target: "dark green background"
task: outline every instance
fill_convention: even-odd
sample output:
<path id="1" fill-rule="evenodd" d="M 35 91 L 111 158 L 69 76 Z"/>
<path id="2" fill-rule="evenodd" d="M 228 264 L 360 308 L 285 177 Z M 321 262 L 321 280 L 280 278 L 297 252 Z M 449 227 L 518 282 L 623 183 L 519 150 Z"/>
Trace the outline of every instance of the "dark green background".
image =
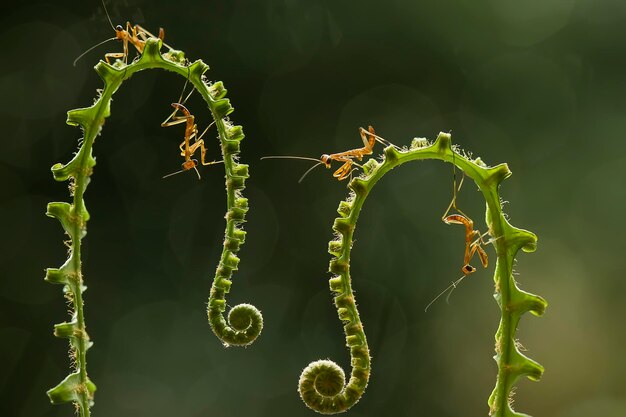
<path id="1" fill-rule="evenodd" d="M 359 146 L 358 127 L 372 124 L 380 135 L 401 146 L 415 137 L 435 138 L 439 131 L 452 132 L 453 141 L 491 165 L 506 161 L 514 174 L 501 188 L 511 222 L 540 236 L 536 254 L 520 254 L 516 268 L 521 288 L 544 296 L 550 304 L 544 318 L 523 316 L 518 335 L 528 354 L 547 368 L 542 382 L 519 381 L 514 406 L 536 417 L 626 416 L 625 254 L 626 70 L 626 2 L 621 0 L 361 1 L 125 1 L 109 6 L 114 23 L 136 22 L 155 32 L 164 26 L 167 43 L 210 65 L 209 79 L 224 81 L 235 109 L 231 119 L 244 127 L 241 161 L 250 164 L 248 234 L 228 302 L 251 302 L 263 311 L 266 324 L 260 339 L 249 347 L 224 349 L 206 324 L 205 305 L 223 240 L 225 203 L 222 166 L 203 167 L 201 182 L 191 172 L 164 180 L 160 176 L 179 168 L 182 127 L 159 128 L 184 84 L 182 78 L 157 70 L 137 74 L 115 94 L 111 115 L 93 149 L 98 162 L 85 198 L 92 217 L 84 244 L 87 326 L 95 345 L 88 354 L 89 374 L 98 386 L 93 416 L 312 416 L 295 391 L 300 371 L 312 360 L 331 357 L 349 372 L 349 358 L 328 288 L 327 249 L 336 207 L 348 190 L 320 167 L 299 185 L 296 180 L 311 165 L 302 161 L 259 161 L 265 155 L 318 156 Z M 91 67 L 106 53 L 121 50 L 114 42 L 92 51 L 73 68 L 74 57 L 113 33 L 98 1 L 25 2 L 1 13 L 0 216 L 3 243 L 0 252 L 0 405 L 3 417 L 72 416 L 72 406 L 50 406 L 44 392 L 68 374 L 67 343 L 52 336 L 52 325 L 68 318 L 60 288 L 43 282 L 44 268 L 61 266 L 66 255 L 60 223 L 43 215 L 48 201 L 69 201 L 67 183 L 55 183 L 48 168 L 71 158 L 81 131 L 65 125 L 66 110 L 90 105 L 102 83 Z M 401 167 L 383 178 L 367 201 L 357 229 L 352 261 L 353 283 L 374 362 L 368 391 L 347 416 L 485 416 L 496 373 L 492 347 L 500 313 L 493 297 L 493 264 L 468 278 L 446 304 L 442 299 L 424 314 L 426 304 L 461 273 L 463 228 L 444 225 L 439 219 L 451 196 L 451 165 L 428 161 Z M 466 182 L 458 201 L 484 231 L 484 201 L 474 185 Z M 189 103 L 202 129 L 210 120 L 205 106 L 197 98 Z M 219 157 L 214 130 L 206 136 L 211 159 Z"/>

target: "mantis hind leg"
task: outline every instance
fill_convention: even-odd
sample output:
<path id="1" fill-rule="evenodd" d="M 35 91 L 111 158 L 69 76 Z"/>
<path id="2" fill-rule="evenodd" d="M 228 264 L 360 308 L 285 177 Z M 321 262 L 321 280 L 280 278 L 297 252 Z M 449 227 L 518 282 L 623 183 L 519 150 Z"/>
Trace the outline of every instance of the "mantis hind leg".
<path id="1" fill-rule="evenodd" d="M 372 150 L 376 139 L 376 135 L 373 127 L 370 124 L 367 131 L 365 129 L 361 128 L 359 130 L 360 135 L 362 140 L 365 147 Z"/>
<path id="2" fill-rule="evenodd" d="M 465 178 L 465 172 L 462 177 L 457 187 L 456 182 L 456 170 L 455 168 L 453 178 L 453 197 L 447 209 L 442 217 L 442 221 L 446 222 L 444 219 L 447 217 L 449 212 L 453 209 L 461 214 L 468 219 L 470 218 L 466 215 L 465 215 L 463 211 L 456 206 L 457 193 L 460 192 L 462 186 Z"/>
<path id="3" fill-rule="evenodd" d="M 211 161 L 207 162 L 206 159 L 206 149 L 204 145 L 204 140 L 202 139 L 198 139 L 190 146 L 189 151 L 190 149 L 190 154 L 193 155 L 198 148 L 200 148 L 201 154 L 201 161 L 202 165 L 211 165 L 216 164 L 221 162 L 223 161 Z"/>
<path id="4" fill-rule="evenodd" d="M 483 267 L 488 267 L 488 256 L 486 252 L 482 246 L 480 245 L 484 242 L 482 242 L 482 236 L 483 235 L 470 244 L 470 260 L 473 255 L 477 253 Z"/>

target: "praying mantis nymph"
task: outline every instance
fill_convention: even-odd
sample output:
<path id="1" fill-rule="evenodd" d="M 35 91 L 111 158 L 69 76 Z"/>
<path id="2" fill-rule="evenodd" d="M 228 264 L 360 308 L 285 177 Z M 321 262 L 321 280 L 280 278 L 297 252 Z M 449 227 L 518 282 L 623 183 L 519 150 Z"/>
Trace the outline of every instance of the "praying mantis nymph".
<path id="1" fill-rule="evenodd" d="M 446 211 L 441 218 L 444 223 L 449 224 L 457 224 L 465 226 L 465 241 L 464 264 L 461 268 L 463 275 L 438 295 L 426 306 L 425 311 L 439 298 L 444 294 L 449 291 L 447 298 L 448 300 L 452 292 L 463 279 L 478 270 L 470 264 L 473 257 L 477 254 L 484 268 L 488 267 L 488 256 L 482 245 L 493 241 L 484 242 L 483 237 L 491 232 L 489 230 L 483 234 L 478 230 L 474 229 L 474 224 L 471 218 L 460 210 L 456 205 L 456 197 L 462 186 L 465 175 L 464 173 L 458 186 L 456 184 L 456 167 L 453 160 L 453 197 Z M 452 209 L 456 210 L 459 213 L 453 214 L 449 214 Z"/>
<path id="2" fill-rule="evenodd" d="M 324 165 L 327 169 L 331 169 L 331 162 L 336 161 L 343 164 L 333 173 L 333 177 L 340 181 L 351 177 L 352 172 L 357 168 L 352 168 L 353 164 L 359 166 L 353 159 L 361 161 L 364 156 L 372 154 L 375 143 L 378 142 L 386 146 L 392 146 L 397 147 L 385 139 L 375 134 L 374 128 L 370 125 L 367 130 L 361 127 L 359 128 L 359 132 L 364 145 L 363 147 L 349 150 L 342 152 L 330 154 L 323 154 L 319 159 L 295 156 L 268 156 L 260 158 L 262 159 L 300 159 L 318 162 L 303 174 L 298 182 L 301 182 L 306 176 L 310 172 L 319 165 Z"/>
<path id="3" fill-rule="evenodd" d="M 111 40 L 119 40 L 123 42 L 123 52 L 111 52 L 105 54 L 105 60 L 110 65 L 110 58 L 116 59 L 121 58 L 124 64 L 128 64 L 129 43 L 134 46 L 139 54 L 143 53 L 146 41 L 149 37 L 156 38 L 157 37 L 139 25 L 132 25 L 128 21 L 125 28 L 121 25 L 114 26 L 111 20 L 104 1 L 102 3 L 108 19 L 111 26 L 115 32 L 115 37 L 110 38 L 98 43 L 84 52 L 74 60 L 73 65 L 76 66 L 77 61 L 93 49 Z M 164 37 L 164 29 L 159 27 L 159 32 L 158 39 L 163 41 Z M 167 48 L 172 49 L 169 45 L 163 43 Z"/>
<path id="4" fill-rule="evenodd" d="M 181 151 L 180 155 L 185 158 L 181 170 L 162 176 L 165 178 L 189 170 L 194 169 L 199 179 L 202 179 L 197 168 L 198 161 L 191 158 L 199 148 L 201 151 L 201 161 L 202 165 L 211 165 L 223 162 L 224 161 L 206 161 L 206 149 L 202 138 L 213 123 L 209 124 L 205 130 L 198 136 L 198 128 L 195 122 L 195 118 L 185 106 L 180 102 L 175 102 L 171 104 L 175 110 L 165 121 L 161 123 L 161 127 L 166 127 L 185 123 L 185 130 L 184 139 L 178 147 Z M 183 115 L 177 115 L 179 110 Z M 195 140 L 191 144 L 191 139 Z"/>

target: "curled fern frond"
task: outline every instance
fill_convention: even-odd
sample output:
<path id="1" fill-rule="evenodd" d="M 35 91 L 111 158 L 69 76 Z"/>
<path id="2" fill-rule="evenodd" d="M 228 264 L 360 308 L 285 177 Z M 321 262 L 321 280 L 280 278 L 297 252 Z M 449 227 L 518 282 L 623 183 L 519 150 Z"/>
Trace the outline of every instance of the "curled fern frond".
<path id="1" fill-rule="evenodd" d="M 51 170 L 56 181 L 70 181 L 70 190 L 73 197 L 72 203 L 58 202 L 49 203 L 46 215 L 59 219 L 68 236 L 69 258 L 61 267 L 48 269 L 45 278 L 48 282 L 63 285 L 66 297 L 72 305 L 71 321 L 55 325 L 55 336 L 70 339 L 70 358 L 75 370 L 56 387 L 47 392 L 53 404 L 74 402 L 81 417 L 88 417 L 96 386 L 88 379 L 86 367 L 86 351 L 92 344 L 86 331 L 83 307 L 83 293 L 86 288 L 83 283 L 80 252 L 81 240 L 86 234 L 86 225 L 89 217 L 83 197 L 95 164 L 92 154 L 93 144 L 110 112 L 111 98 L 123 82 L 139 71 L 158 68 L 174 72 L 187 79 L 206 101 L 217 127 L 225 169 L 227 200 L 226 229 L 222 256 L 214 282 L 209 303 L 209 320 L 215 333 L 224 343 L 239 345 L 250 344 L 259 334 L 262 327 L 262 316 L 256 308 L 248 304 L 243 304 L 232 309 L 229 315 L 229 324 L 225 324 L 222 314 L 225 303 L 225 295 L 229 290 L 233 271 L 237 269 L 239 259 L 236 255 L 244 241 L 245 233 L 240 227 L 248 210 L 248 201 L 242 195 L 248 173 L 248 166 L 237 161 L 241 141 L 244 136 L 241 126 L 232 126 L 226 117 L 234 110 L 226 96 L 226 90 L 221 82 L 210 84 L 203 75 L 209 68 L 201 59 L 190 64 L 185 58 L 183 52 L 174 50 L 161 54 L 160 50 L 162 43 L 159 39 L 151 38 L 146 41 L 144 51 L 139 58 L 127 65 L 118 60 L 113 66 L 101 61 L 94 67 L 104 82 L 104 87 L 92 106 L 69 111 L 67 124 L 82 127 L 83 137 L 79 142 L 80 147 L 74 158 L 67 164 L 55 164 Z"/>
<path id="2" fill-rule="evenodd" d="M 350 254 L 353 242 L 353 235 L 360 212 L 367 197 L 376 183 L 390 170 L 407 162 L 426 159 L 437 159 L 454 164 L 476 183 L 486 201 L 486 222 L 492 235 L 497 257 L 494 279 L 496 292 L 495 297 L 501 309 L 501 320 L 496 336 L 496 352 L 495 359 L 498 365 L 498 375 L 495 388 L 489 399 L 490 414 L 499 417 L 518 417 L 525 416 L 512 410 L 510 400 L 515 383 L 522 375 L 537 381 L 543 373 L 543 367 L 521 353 L 515 334 L 521 315 L 528 311 L 538 316 L 542 315 L 548 305 L 543 298 L 520 290 L 515 283 L 512 271 L 513 260 L 520 249 L 526 252 L 535 251 L 537 238 L 533 233 L 513 226 L 508 221 L 503 213 L 498 190 L 501 182 L 512 174 L 505 163 L 490 168 L 479 158 L 472 159 L 471 154 L 460 151 L 451 144 L 451 136 L 441 132 L 433 144 L 422 138 L 414 139 L 409 148 L 399 150 L 392 146 L 385 148 L 381 162 L 371 159 L 363 165 L 364 175 L 349 182 L 351 193 L 347 200 L 340 203 L 338 209 L 339 217 L 334 220 L 333 228 L 337 237 L 329 243 L 329 253 L 333 256 L 329 268 L 333 276 L 329 281 L 340 320 L 343 322 L 347 345 L 350 349 L 352 369 L 350 381 L 346 384 L 343 370 L 331 360 L 314 361 L 302 373 L 299 386 L 300 395 L 307 406 L 323 414 L 331 414 L 345 411 L 358 401 L 366 388 L 370 372 L 370 358 L 366 339 L 355 303 L 350 274 Z"/>

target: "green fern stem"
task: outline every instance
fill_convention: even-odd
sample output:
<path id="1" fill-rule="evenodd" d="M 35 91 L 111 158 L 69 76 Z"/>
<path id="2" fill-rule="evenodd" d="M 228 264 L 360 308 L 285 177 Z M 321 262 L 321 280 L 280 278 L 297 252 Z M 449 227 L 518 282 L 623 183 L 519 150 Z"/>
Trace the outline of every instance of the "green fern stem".
<path id="1" fill-rule="evenodd" d="M 302 372 L 299 389 L 301 396 L 307 406 L 323 414 L 332 414 L 345 411 L 358 401 L 366 388 L 370 371 L 370 358 L 366 339 L 356 306 L 351 285 L 349 261 L 353 235 L 360 212 L 367 197 L 374 186 L 389 170 L 410 161 L 428 159 L 437 159 L 454 164 L 476 182 L 486 201 L 486 221 L 492 236 L 497 258 L 494 279 L 496 292 L 495 297 L 501 309 L 501 320 L 496 336 L 496 353 L 494 357 L 498 366 L 498 374 L 495 388 L 489 399 L 490 414 L 499 417 L 519 417 L 526 416 L 512 410 L 510 400 L 515 382 L 524 375 L 533 380 L 538 380 L 543 372 L 543 367 L 520 352 L 515 340 L 517 325 L 522 314 L 528 311 L 538 316 L 542 315 L 548 305 L 543 298 L 520 290 L 513 279 L 512 270 L 513 260 L 520 248 L 529 253 L 536 249 L 536 237 L 533 233 L 512 226 L 503 214 L 498 191 L 500 183 L 511 174 L 506 163 L 487 168 L 479 158 L 471 160 L 452 149 L 450 134 L 440 133 L 433 145 L 422 139 L 415 139 L 408 150 L 398 150 L 393 147 L 386 147 L 381 163 L 371 158 L 364 166 L 364 175 L 349 182 L 350 198 L 341 202 L 338 209 L 339 216 L 332 227 L 337 237 L 329 243 L 329 253 L 334 256 L 330 263 L 330 272 L 335 275 L 329 280 L 339 317 L 344 324 L 346 341 L 351 353 L 352 371 L 350 381 L 344 386 L 344 371 L 332 361 L 326 360 L 313 362 Z"/>
<path id="2" fill-rule="evenodd" d="M 86 234 L 86 226 L 89 216 L 84 201 L 84 194 L 96 162 L 92 155 L 93 144 L 110 112 L 111 98 L 123 82 L 140 70 L 159 68 L 174 72 L 189 80 L 207 103 L 217 127 L 225 169 L 227 197 L 227 221 L 223 251 L 211 292 L 211 299 L 215 299 L 214 304 L 224 303 L 225 294 L 230 288 L 230 280 L 238 262 L 236 254 L 244 241 L 245 233 L 239 226 L 244 222 L 249 203 L 240 193 L 245 187 L 245 180 L 248 176 L 248 166 L 237 162 L 241 141 L 244 137 L 241 127 L 232 125 L 226 116 L 234 110 L 226 97 L 226 90 L 221 82 L 210 84 L 203 75 L 209 67 L 200 60 L 189 64 L 180 50 L 160 54 L 161 41 L 157 39 L 147 39 L 143 54 L 131 64 L 125 65 L 119 61 L 113 66 L 101 61 L 94 67 L 104 82 L 104 88 L 93 106 L 69 111 L 67 124 L 83 128 L 82 144 L 73 159 L 67 164 L 55 164 L 51 170 L 56 181 L 70 181 L 70 190 L 73 197 L 73 203 L 50 202 L 46 214 L 59 220 L 68 235 L 69 259 L 59 268 L 48 268 L 45 279 L 49 282 L 64 285 L 64 293 L 72 308 L 72 317 L 70 321 L 55 325 L 55 336 L 70 339 L 70 353 L 74 371 L 59 384 L 47 392 L 52 404 L 74 402 L 81 417 L 89 417 L 96 387 L 88 378 L 86 364 L 86 352 L 92 344 L 86 331 L 83 304 L 83 294 L 86 288 L 83 284 L 80 252 L 82 239 Z M 236 344 L 250 344 L 260 333 L 262 326 L 262 316 L 256 308 L 248 304 L 233 308 L 228 318 L 235 322 L 231 324 L 209 312 L 210 323 L 217 336 L 225 343 Z"/>

